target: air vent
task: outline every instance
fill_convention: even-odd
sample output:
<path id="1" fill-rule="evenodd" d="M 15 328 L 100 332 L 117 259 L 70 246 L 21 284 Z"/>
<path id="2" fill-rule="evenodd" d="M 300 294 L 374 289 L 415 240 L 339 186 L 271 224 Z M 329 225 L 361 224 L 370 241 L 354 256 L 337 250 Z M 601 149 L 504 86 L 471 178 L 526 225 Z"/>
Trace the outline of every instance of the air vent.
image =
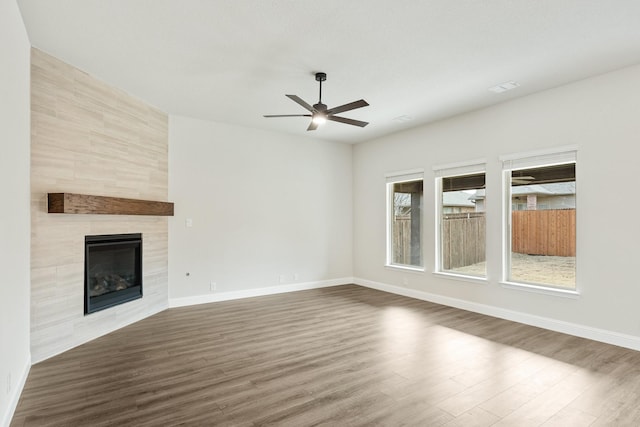
<path id="1" fill-rule="evenodd" d="M 516 88 L 520 86 L 520 84 L 514 81 L 507 81 L 509 82 L 502 83 L 493 87 L 492 87 L 487 90 L 491 91 L 495 93 L 502 93 Z"/>
<path id="2" fill-rule="evenodd" d="M 413 120 L 413 117 L 406 115 L 402 115 L 392 119 L 393 122 L 400 123 L 405 123 Z"/>

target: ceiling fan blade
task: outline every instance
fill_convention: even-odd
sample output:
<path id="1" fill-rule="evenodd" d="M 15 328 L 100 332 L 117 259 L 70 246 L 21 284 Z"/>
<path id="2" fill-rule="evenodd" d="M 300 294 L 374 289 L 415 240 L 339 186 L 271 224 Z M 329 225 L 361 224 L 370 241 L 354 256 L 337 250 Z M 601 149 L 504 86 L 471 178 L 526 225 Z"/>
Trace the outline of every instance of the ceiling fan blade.
<path id="1" fill-rule="evenodd" d="M 361 100 L 356 101 L 336 107 L 330 109 L 325 112 L 329 115 L 334 114 L 335 114 L 355 109 L 364 107 L 369 105 L 365 100 L 361 99 Z"/>
<path id="2" fill-rule="evenodd" d="M 309 125 L 307 129 L 307 131 L 309 131 L 316 130 L 318 126 L 318 123 L 317 123 L 312 120 Z"/>
<path id="3" fill-rule="evenodd" d="M 339 122 L 356 126 L 363 127 L 367 126 L 370 123 L 366 122 L 352 119 L 336 116 L 328 116 L 327 119 L 328 120 Z"/>
<path id="4" fill-rule="evenodd" d="M 264 115 L 263 117 L 269 118 L 278 117 L 313 117 L 309 114 L 294 114 L 292 115 Z"/>
<path id="5" fill-rule="evenodd" d="M 295 95 L 285 95 L 289 98 L 300 105 L 304 108 L 311 112 L 315 111 L 313 107 L 297 96 Z"/>

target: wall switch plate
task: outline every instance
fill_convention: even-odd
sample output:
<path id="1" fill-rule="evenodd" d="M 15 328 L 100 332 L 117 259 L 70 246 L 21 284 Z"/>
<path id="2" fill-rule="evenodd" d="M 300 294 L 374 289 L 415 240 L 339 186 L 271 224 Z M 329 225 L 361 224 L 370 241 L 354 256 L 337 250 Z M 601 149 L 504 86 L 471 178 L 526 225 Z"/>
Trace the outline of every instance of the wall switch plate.
<path id="1" fill-rule="evenodd" d="M 185 222 L 185 226 L 190 228 L 191 227 L 193 226 L 193 219 L 191 218 L 186 218 Z"/>
<path id="2" fill-rule="evenodd" d="M 217 290 L 217 286 L 216 282 L 211 281 L 210 284 L 210 290 L 211 292 L 215 292 Z"/>

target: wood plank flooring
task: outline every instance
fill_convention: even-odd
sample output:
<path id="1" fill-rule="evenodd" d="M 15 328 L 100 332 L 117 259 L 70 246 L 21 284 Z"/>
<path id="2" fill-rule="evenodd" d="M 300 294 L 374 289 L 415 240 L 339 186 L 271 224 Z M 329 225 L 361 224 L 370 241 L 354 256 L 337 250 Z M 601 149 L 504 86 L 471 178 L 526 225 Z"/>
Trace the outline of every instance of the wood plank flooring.
<path id="1" fill-rule="evenodd" d="M 630 350 L 352 285 L 348 285 L 168 310 L 33 366 L 21 397 L 11 426 L 170 426 L 175 425 L 240 426 L 525 426 L 640 426 L 640 353 Z"/>

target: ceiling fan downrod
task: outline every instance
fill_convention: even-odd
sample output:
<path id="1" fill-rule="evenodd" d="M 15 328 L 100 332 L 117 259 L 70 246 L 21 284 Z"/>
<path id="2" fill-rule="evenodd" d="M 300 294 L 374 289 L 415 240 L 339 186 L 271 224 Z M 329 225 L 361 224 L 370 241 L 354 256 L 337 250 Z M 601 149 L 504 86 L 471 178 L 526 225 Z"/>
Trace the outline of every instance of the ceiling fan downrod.
<path id="1" fill-rule="evenodd" d="M 327 77 L 326 73 L 322 72 L 319 72 L 315 73 L 315 78 L 319 83 L 319 101 L 316 105 L 320 106 L 325 104 L 322 103 L 322 82 L 327 80 L 326 79 Z"/>

